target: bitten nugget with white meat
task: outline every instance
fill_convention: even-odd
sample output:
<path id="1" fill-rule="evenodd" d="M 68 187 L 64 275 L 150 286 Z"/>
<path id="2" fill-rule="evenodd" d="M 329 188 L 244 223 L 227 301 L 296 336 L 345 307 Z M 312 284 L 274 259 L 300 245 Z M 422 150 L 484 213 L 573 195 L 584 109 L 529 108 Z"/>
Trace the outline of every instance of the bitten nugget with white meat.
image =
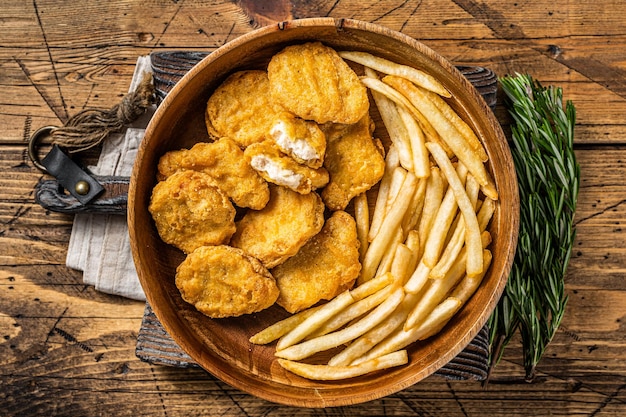
<path id="1" fill-rule="evenodd" d="M 357 123 L 346 128 L 336 130 L 336 135 L 328 135 L 327 140 L 327 149 L 324 164 L 330 175 L 330 180 L 321 195 L 328 208 L 332 210 L 343 210 L 347 206 L 351 199 L 374 186 L 383 176 L 385 165 L 381 143 L 372 137 L 373 124 L 367 115 Z"/>
<path id="2" fill-rule="evenodd" d="M 355 123 L 362 118 L 369 108 L 369 102 L 366 89 L 356 74 L 335 50 L 317 41 L 298 45 L 289 46 L 273 56 L 268 65 L 268 73 L 272 97 L 287 110 L 303 119 L 323 123 L 329 122 L 349 124 Z"/>
<path id="3" fill-rule="evenodd" d="M 267 183 L 250 165 L 245 159 L 243 152 L 234 141 L 229 138 L 222 138 L 212 143 L 202 142 L 196 144 L 190 149 L 183 149 L 168 152 L 161 157 L 158 166 L 158 179 L 163 180 L 179 170 L 190 170 L 202 172 L 211 176 L 217 184 L 233 201 L 237 206 L 251 208 L 257 210 L 263 208 L 269 199 L 269 189 Z"/>
<path id="4" fill-rule="evenodd" d="M 242 148 L 254 143 L 264 140 L 277 114 L 282 108 L 271 98 L 269 90 L 269 80 L 265 71 L 256 70 L 238 71 L 229 77 L 211 94 L 206 107 L 205 120 L 209 134 L 215 139 L 226 137 L 233 139 Z"/>
<path id="5" fill-rule="evenodd" d="M 290 313 L 294 313 L 314 305 L 321 300 L 329 300 L 344 291 L 351 288 L 359 274 L 361 267 L 359 260 L 359 243 L 356 230 L 356 223 L 353 217 L 344 211 L 336 211 L 326 222 L 320 233 L 312 238 L 298 253 L 271 271 L 277 282 L 280 292 L 277 303 Z"/>
<path id="6" fill-rule="evenodd" d="M 154 187 L 149 206 L 149 210 L 155 222 L 157 230 L 163 241 L 180 249 L 185 253 L 189 253 L 201 246 L 227 243 L 236 230 L 234 219 L 236 212 L 230 200 L 220 189 L 209 175 L 200 172 L 190 171 L 178 171 Z"/>
<path id="7" fill-rule="evenodd" d="M 322 167 L 326 146 L 326 139 L 325 135 L 316 122 L 301 119 L 288 112 L 283 112 L 277 118 L 270 129 L 269 134 L 281 151 L 290 156 L 298 162 L 314 169 Z"/>
<path id="8" fill-rule="evenodd" d="M 268 268 L 275 267 L 297 253 L 306 242 L 320 231 L 324 223 L 324 205 L 318 193 L 300 194 L 283 187 L 270 185 L 270 202 L 260 211 L 248 211 L 237 224 L 237 230 L 230 241 L 230 245 L 242 249 L 259 260 Z"/>
<path id="9" fill-rule="evenodd" d="M 248 255 L 244 251 L 225 245 L 216 246 L 201 246 L 188 255 L 184 261 L 177 267 L 175 281 L 176 285 L 185 301 L 195 306 L 197 310 L 210 317 L 215 318 L 233 317 L 258 312 L 273 305 L 279 294 L 275 280 L 266 268 L 256 259 Z"/>
<path id="10" fill-rule="evenodd" d="M 251 145 L 245 149 L 244 154 L 249 164 L 267 181 L 274 184 L 286 187 L 301 194 L 307 194 L 316 189 L 325 186 L 329 180 L 329 174 L 325 168 L 314 169 L 298 163 L 294 159 L 287 155 L 282 153 L 275 143 L 271 140 L 267 140 L 262 142 Z"/>

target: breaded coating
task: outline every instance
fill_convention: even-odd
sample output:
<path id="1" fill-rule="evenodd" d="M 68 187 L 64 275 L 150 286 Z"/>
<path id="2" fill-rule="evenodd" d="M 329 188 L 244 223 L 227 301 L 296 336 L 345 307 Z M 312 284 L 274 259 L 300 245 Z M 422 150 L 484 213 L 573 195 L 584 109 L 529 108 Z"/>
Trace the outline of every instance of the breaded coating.
<path id="1" fill-rule="evenodd" d="M 202 172 L 211 176 L 226 195 L 230 197 L 236 206 L 250 208 L 257 210 L 263 208 L 269 199 L 269 191 L 267 183 L 250 165 L 245 159 L 243 152 L 234 141 L 229 138 L 223 138 L 211 143 L 201 142 L 196 144 L 190 149 L 184 149 L 168 152 L 159 159 L 157 179 L 162 180 L 181 170 L 192 170 Z"/>
<path id="2" fill-rule="evenodd" d="M 306 242 L 320 231 L 324 223 L 324 205 L 318 193 L 300 194 L 280 186 L 270 185 L 270 200 L 264 209 L 257 211 L 249 210 L 237 224 L 237 229 L 230 242 L 231 246 L 240 248 L 261 261 L 268 269 L 280 264 L 297 253 Z"/>
<path id="3" fill-rule="evenodd" d="M 153 190 L 149 210 L 155 222 L 159 235 L 163 241 L 180 249 L 185 253 L 189 253 L 201 246 L 227 243 L 236 229 L 234 220 L 236 211 L 228 197 L 224 194 L 209 175 L 200 172 L 190 171 L 179 171 L 157 184 Z"/>
<path id="4" fill-rule="evenodd" d="M 287 110 L 303 119 L 323 123 L 329 122 L 349 124 L 355 123 L 363 117 L 370 107 L 366 89 L 356 74 L 335 50 L 317 41 L 303 44 L 289 46 L 273 56 L 268 65 L 268 73 L 272 97 Z"/>
<path id="5" fill-rule="evenodd" d="M 251 144 L 264 140 L 277 114 L 281 109 L 270 96 L 267 72 L 258 70 L 249 70 L 236 72 L 228 77 L 213 93 L 207 102 L 205 120 L 209 134 L 215 139 L 226 137 L 233 139 L 242 149 Z"/>
<path id="6" fill-rule="evenodd" d="M 325 203 L 330 210 L 344 210 L 353 197 L 366 191 L 379 182 L 383 175 L 385 167 L 385 163 L 380 142 L 372 138 L 373 126 L 368 114 L 359 122 L 344 129 L 336 129 L 337 137 L 328 136 L 327 149 L 324 164 L 330 175 L 330 181 L 321 194 Z"/>
<path id="7" fill-rule="evenodd" d="M 269 132 L 269 137 L 274 140 L 279 149 L 284 153 L 290 156 L 299 163 L 315 169 L 322 167 L 326 146 L 326 139 L 325 135 L 316 122 L 301 119 L 288 112 L 283 112 L 277 118 L 273 124 Z"/>
<path id="8" fill-rule="evenodd" d="M 344 291 L 352 287 L 361 270 L 361 265 L 359 261 L 359 242 L 357 236 L 356 223 L 353 217 L 344 211 L 336 211 L 326 222 L 321 232 L 315 236 L 295 255 L 271 271 L 277 282 L 280 293 L 277 303 L 290 313 L 294 313 L 314 305 L 321 300 L 329 300 Z"/>
<path id="9" fill-rule="evenodd" d="M 282 153 L 275 143 L 271 139 L 251 145 L 245 149 L 244 154 L 249 164 L 267 181 L 274 184 L 286 187 L 301 194 L 307 194 L 318 188 L 325 186 L 329 180 L 329 174 L 325 168 L 313 169 L 305 165 L 300 164 L 288 155 Z"/>
<path id="10" fill-rule="evenodd" d="M 210 317 L 215 318 L 233 317 L 257 312 L 272 306 L 280 293 L 274 279 L 267 269 L 256 259 L 246 254 L 242 250 L 223 245 L 216 246 L 201 246 L 188 255 L 184 261 L 177 267 L 175 281 L 183 299 L 194 306 L 197 310 Z"/>

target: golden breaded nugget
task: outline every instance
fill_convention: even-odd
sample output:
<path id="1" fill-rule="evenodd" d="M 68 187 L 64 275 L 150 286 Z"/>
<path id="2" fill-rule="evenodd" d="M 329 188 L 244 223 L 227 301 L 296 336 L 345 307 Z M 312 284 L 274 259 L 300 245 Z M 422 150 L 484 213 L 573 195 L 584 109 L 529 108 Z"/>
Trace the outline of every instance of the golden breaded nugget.
<path id="1" fill-rule="evenodd" d="M 270 185 L 270 202 L 260 211 L 249 210 L 237 224 L 237 229 L 231 240 L 230 245 L 241 249 L 260 260 L 268 269 L 278 265 L 297 253 L 306 242 L 320 231 L 324 223 L 324 205 L 318 193 L 300 194 L 284 187 Z"/>
<path id="2" fill-rule="evenodd" d="M 335 131 L 338 136 L 328 135 L 327 149 L 324 164 L 330 175 L 330 181 L 321 194 L 324 201 L 328 208 L 332 210 L 344 210 L 352 198 L 361 193 L 368 190 L 382 178 L 385 167 L 385 162 L 381 150 L 380 142 L 372 138 L 373 125 L 368 114 L 356 124 Z"/>
<path id="3" fill-rule="evenodd" d="M 158 166 L 158 179 L 163 180 L 179 170 L 191 170 L 203 172 L 211 176 L 223 192 L 230 197 L 237 206 L 251 208 L 257 210 L 263 208 L 269 199 L 269 190 L 266 182 L 245 160 L 243 152 L 234 141 L 229 138 L 223 138 L 211 143 L 202 142 L 195 144 L 190 150 L 184 149 L 168 152 L 160 158 Z"/>
<path id="4" fill-rule="evenodd" d="M 234 219 L 235 215 L 235 209 L 229 199 L 220 189 L 209 175 L 200 172 L 190 171 L 179 171 L 157 184 L 153 190 L 149 210 L 155 222 L 159 234 L 163 241 L 176 247 L 188 254 L 200 246 L 222 244 L 227 242 L 236 230 Z"/>
<path id="5" fill-rule="evenodd" d="M 256 259 L 246 254 L 242 250 L 223 245 L 216 246 L 202 246 L 190 253 L 178 267 L 176 271 L 175 283 L 185 301 L 195 306 L 197 310 L 210 317 L 215 318 L 233 317 L 258 312 L 273 305 L 278 296 L 279 292 L 274 279 L 265 267 Z"/>
<path id="6" fill-rule="evenodd" d="M 205 120 L 209 134 L 216 139 L 226 137 L 233 139 L 242 148 L 265 139 L 272 123 L 281 109 L 270 96 L 267 72 L 258 70 L 250 70 L 236 72 L 230 76 L 216 89 L 207 102 Z"/>
<path id="7" fill-rule="evenodd" d="M 302 247 L 298 253 L 271 271 L 277 282 L 280 293 L 277 303 L 290 313 L 294 313 L 314 305 L 321 300 L 329 300 L 344 291 L 352 287 L 361 269 L 361 265 L 359 261 L 359 242 L 357 236 L 356 223 L 353 217 L 344 211 L 336 211 L 326 222 L 320 233 L 312 238 Z"/>
<path id="8" fill-rule="evenodd" d="M 267 181 L 285 187 L 302 194 L 307 194 L 316 189 L 325 186 L 329 180 L 328 171 L 324 168 L 313 169 L 305 165 L 300 164 L 288 155 L 282 153 L 275 143 L 271 140 L 267 140 L 260 143 L 253 144 L 246 148 L 244 152 L 246 159 L 252 167 Z"/>
<path id="9" fill-rule="evenodd" d="M 299 163 L 315 169 L 320 168 L 322 165 L 326 147 L 326 138 L 324 133 L 320 128 L 317 123 L 301 119 L 288 112 L 283 112 L 277 118 L 270 129 L 269 136 L 276 144 L 282 152 L 290 156 Z"/>
<path id="10" fill-rule="evenodd" d="M 356 74 L 338 54 L 335 50 L 317 41 L 303 44 L 289 46 L 273 56 L 268 65 L 268 72 L 271 94 L 275 102 L 279 103 L 287 110 L 303 119 L 322 123 L 331 122 L 349 124 L 355 123 L 365 115 L 370 107 L 366 89 Z"/>

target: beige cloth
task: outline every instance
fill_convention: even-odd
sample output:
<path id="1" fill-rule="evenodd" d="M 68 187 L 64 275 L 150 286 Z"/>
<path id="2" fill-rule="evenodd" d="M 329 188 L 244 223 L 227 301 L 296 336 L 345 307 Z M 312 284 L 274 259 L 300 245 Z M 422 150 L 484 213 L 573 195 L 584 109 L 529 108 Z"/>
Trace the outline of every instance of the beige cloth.
<path id="1" fill-rule="evenodd" d="M 131 254 L 126 217 L 122 215 L 90 214 L 77 214 L 74 219 L 66 260 L 66 265 L 71 268 L 83 271 L 83 282 L 93 286 L 99 291 L 138 300 L 145 300 L 145 296 L 138 279 Z M 153 109 L 137 120 L 122 133 L 113 135 L 106 139 L 97 165 L 89 168 L 95 175 L 103 175 L 130 176 L 138 147 L 143 137 L 145 127 L 153 113 Z M 149 56 L 138 57 L 138 60 L 129 91 L 134 91 L 141 80 L 144 71 L 151 72 Z"/>

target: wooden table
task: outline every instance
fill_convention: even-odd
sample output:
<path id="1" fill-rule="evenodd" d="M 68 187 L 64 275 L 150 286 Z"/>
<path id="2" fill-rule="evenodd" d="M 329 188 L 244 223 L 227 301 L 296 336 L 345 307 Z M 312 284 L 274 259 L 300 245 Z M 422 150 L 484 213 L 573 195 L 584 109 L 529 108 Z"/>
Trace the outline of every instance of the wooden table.
<path id="1" fill-rule="evenodd" d="M 488 0 L 372 1 L 363 0 L 315 1 L 178 1 L 4 0 L 0 9 L 0 404 L 0 415 L 166 415 L 247 415 L 435 415 L 439 416 L 552 415 L 618 416 L 626 413 L 626 286 L 626 179 L 626 4 L 618 0 L 601 0 L 592 2 Z M 42 175 L 27 158 L 26 142 L 32 132 L 43 125 L 61 125 L 69 116 L 86 107 L 112 107 L 126 93 L 137 57 L 154 51 L 178 49 L 210 51 L 258 26 L 288 19 L 315 16 L 349 17 L 374 22 L 416 37 L 456 64 L 487 66 L 499 74 L 527 72 L 545 84 L 562 85 L 565 96 L 577 105 L 576 146 L 582 177 L 576 224 L 578 234 L 567 277 L 568 309 L 560 329 L 539 366 L 535 383 L 525 383 L 519 339 L 514 340 L 486 387 L 476 382 L 452 381 L 434 376 L 395 395 L 361 405 L 320 410 L 294 409 L 260 400 L 230 387 L 205 372 L 150 365 L 135 358 L 135 347 L 145 303 L 99 293 L 82 282 L 81 273 L 64 266 L 73 217 L 45 211 L 33 201 L 33 188 Z M 495 114 L 504 121 L 506 112 L 499 106 Z"/>

